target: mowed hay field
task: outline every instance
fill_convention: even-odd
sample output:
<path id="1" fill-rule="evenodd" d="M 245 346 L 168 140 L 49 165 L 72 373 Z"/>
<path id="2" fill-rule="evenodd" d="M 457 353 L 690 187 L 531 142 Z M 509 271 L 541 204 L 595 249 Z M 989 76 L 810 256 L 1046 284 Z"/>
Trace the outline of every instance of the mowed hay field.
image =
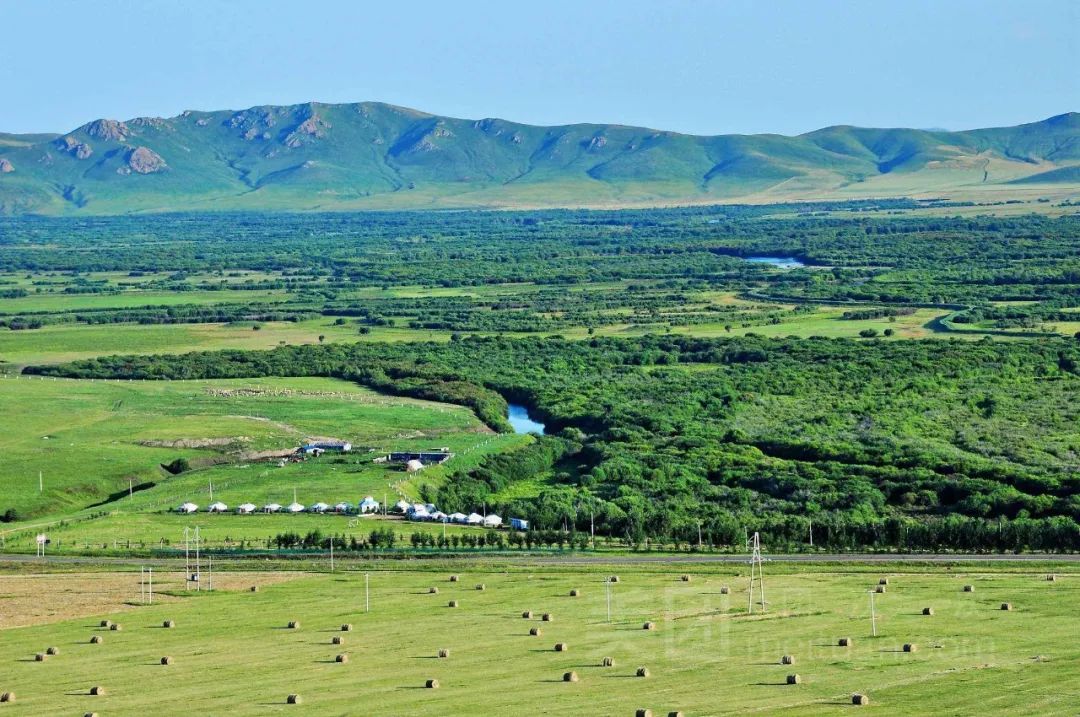
<path id="1" fill-rule="evenodd" d="M 364 573 L 315 574 L 250 590 L 208 592 L 169 602 L 0 632 L 0 691 L 15 691 L 18 700 L 0 706 L 4 715 L 184 713 L 188 714 L 407 715 L 493 713 L 631 715 L 643 708 L 658 714 L 837 714 L 852 710 L 851 693 L 870 695 L 870 710 L 885 714 L 1073 714 L 1080 695 L 1079 576 L 1069 573 L 1050 583 L 1038 567 L 975 574 L 936 568 L 894 573 L 886 566 L 835 573 L 826 568 L 779 566 L 765 580 L 770 609 L 763 615 L 747 616 L 745 570 L 736 566 L 561 567 L 509 565 L 504 569 L 371 570 L 371 612 L 364 612 Z M 879 637 L 871 639 L 868 594 L 882 574 L 891 577 L 885 593 L 876 595 Z M 621 578 L 612 588 L 612 622 L 606 620 L 605 578 L 614 572 Z M 94 576 L 70 576 L 83 591 L 94 591 Z M 154 577 L 173 590 L 177 576 L 162 569 Z M 138 573 L 128 574 L 130 600 L 138 602 Z M 102 617 L 121 623 L 121 632 L 99 627 Z M 59 654 L 34 661 L 49 646 L 59 647 Z M 214 579 L 244 585 L 235 574 Z M 105 696 L 89 695 L 94 685 L 106 687 Z M 286 704 L 289 694 L 300 694 L 301 705 Z M 801 684 L 786 685 L 789 674 L 799 674 Z M 795 665 L 781 665 L 784 654 L 795 656 Z M 851 647 L 837 646 L 840 637 L 853 638 Z M 649 677 L 635 677 L 638 667 L 647 667 Z M 573 670 L 578 682 L 562 681 Z M 433 678 L 439 689 L 424 687 Z"/>

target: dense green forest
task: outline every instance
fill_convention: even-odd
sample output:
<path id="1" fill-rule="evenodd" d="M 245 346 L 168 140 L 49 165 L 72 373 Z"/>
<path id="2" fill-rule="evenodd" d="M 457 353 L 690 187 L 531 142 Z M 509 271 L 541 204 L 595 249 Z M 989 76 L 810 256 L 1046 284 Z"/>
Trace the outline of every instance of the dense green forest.
<path id="1" fill-rule="evenodd" d="M 172 357 L 112 357 L 31 371 L 48 375 L 177 379 L 287 375 L 326 375 L 356 380 L 384 391 L 467 404 L 495 428 L 504 428 L 506 399 L 525 403 L 556 432 L 524 452 L 491 459 L 477 471 L 454 476 L 439 492 L 440 505 L 447 510 L 493 509 L 530 517 L 538 527 L 588 529 L 592 519 L 600 532 L 640 543 L 651 537 L 689 543 L 702 539 L 721 546 L 740 543 L 743 530 L 760 530 L 774 546 L 805 542 L 813 519 L 816 545 L 835 548 L 867 546 L 918 549 L 1080 549 L 1079 433 L 1080 349 L 1070 340 L 1013 343 L 944 341 L 858 342 L 839 340 L 695 339 L 664 337 L 574 340 L 467 338 L 447 344 L 428 343 L 287 347 L 267 352 L 196 353 Z M 545 475 L 544 488 L 534 497 L 500 504 L 497 495 L 514 481 Z"/>

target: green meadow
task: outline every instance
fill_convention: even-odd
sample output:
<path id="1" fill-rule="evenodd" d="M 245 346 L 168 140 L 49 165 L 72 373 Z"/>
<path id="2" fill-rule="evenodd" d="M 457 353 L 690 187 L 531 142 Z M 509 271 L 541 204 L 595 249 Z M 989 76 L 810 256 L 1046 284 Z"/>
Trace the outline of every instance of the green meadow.
<path id="1" fill-rule="evenodd" d="M 294 574 L 287 578 L 228 572 L 218 563 L 213 578 L 219 589 L 212 592 L 204 563 L 203 592 L 187 592 L 180 570 L 158 566 L 154 572 L 154 604 L 144 604 L 139 574 L 0 575 L 0 589 L 17 599 L 38 589 L 43 598 L 12 613 L 0 644 L 0 692 L 14 693 L 15 701 L 0 706 L 5 715 L 190 713 L 248 715 L 469 714 L 481 711 L 552 715 L 718 714 L 833 715 L 859 710 L 883 714 L 1071 715 L 1080 697 L 1080 648 L 1076 643 L 1078 574 L 1066 573 L 1050 583 L 1037 566 L 922 568 L 896 565 L 804 568 L 770 564 L 765 578 L 767 610 L 748 613 L 746 568 L 738 565 L 573 566 L 536 563 L 387 568 L 339 564 L 339 573 Z M 872 629 L 869 594 L 881 576 L 889 576 L 886 592 L 874 595 L 876 626 Z M 41 616 L 60 593 L 74 604 Z M 870 707 L 853 707 L 852 693 L 868 695 Z M 100 627 L 102 618 L 116 623 L 121 630 Z M 59 653 L 34 660 L 50 646 Z M 604 584 L 610 574 L 619 574 L 619 583 Z"/>
<path id="2" fill-rule="evenodd" d="M 399 469 L 373 465 L 367 450 L 450 448 L 461 455 L 446 465 L 425 470 L 422 481 L 438 484 L 447 469 L 479 460 L 485 452 L 519 445 L 527 436 L 496 436 L 465 407 L 385 396 L 351 383 L 320 378 L 155 382 L 119 382 L 10 378 L 0 379 L 0 449 L 4 453 L 5 503 L 25 519 L 85 509 L 111 499 L 110 510 L 161 512 L 186 501 L 208 504 L 210 483 L 216 484 L 215 498 L 232 503 L 270 501 L 291 503 L 294 487 L 307 502 L 356 502 L 367 492 L 381 494 L 389 490 L 415 496 L 416 489 Z M 350 440 L 357 449 L 346 456 L 326 456 L 281 468 L 259 452 L 291 450 L 312 436 Z M 160 466 L 184 458 L 196 469 L 173 477 Z M 126 496 L 130 485 L 153 483 L 154 487 Z"/>

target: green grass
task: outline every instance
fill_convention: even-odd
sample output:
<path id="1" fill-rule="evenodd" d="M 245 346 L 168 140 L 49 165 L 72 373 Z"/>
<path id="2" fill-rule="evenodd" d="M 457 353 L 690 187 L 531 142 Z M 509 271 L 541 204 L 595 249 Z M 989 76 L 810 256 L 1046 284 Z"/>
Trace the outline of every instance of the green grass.
<path id="1" fill-rule="evenodd" d="M 92 710 L 111 715 L 141 715 L 152 711 L 197 714 L 266 715 L 388 714 L 403 715 L 497 713 L 632 715 L 641 707 L 661 716 L 675 709 L 691 715 L 746 713 L 812 715 L 846 713 L 853 691 L 869 694 L 873 711 L 889 714 L 1073 715 L 1080 681 L 1080 649 L 1071 637 L 1079 632 L 1076 574 L 1046 583 L 1036 569 L 979 573 L 939 569 L 895 574 L 886 594 L 877 596 L 878 637 L 871 638 L 867 590 L 876 582 L 876 572 L 776 569 L 767 576 L 769 613 L 748 617 L 742 568 L 563 568 L 506 565 L 491 569 L 454 567 L 462 581 L 449 583 L 446 571 L 363 569 L 370 572 L 371 612 L 364 612 L 364 576 L 357 572 L 315 575 L 264 586 L 258 593 L 220 591 L 183 597 L 178 573 L 154 570 L 159 602 L 152 606 L 119 605 L 138 598 L 137 574 L 103 612 L 124 627 L 119 633 L 96 627 L 103 613 L 2 631 L 0 691 L 14 690 L 19 700 L 2 708 L 12 715 L 78 714 Z M 73 601 L 98 590 L 111 575 L 5 577 L 0 584 L 65 592 Z M 612 621 L 607 621 L 603 577 L 613 571 L 622 578 L 612 591 Z M 32 657 L 50 644 L 61 651 L 41 664 Z M 784 685 L 786 674 L 800 673 L 803 685 Z M 581 676 L 578 684 L 560 681 L 569 669 Z M 289 693 L 300 693 L 303 705 L 284 705 Z M 88 696 L 91 685 L 106 686 L 106 696 Z M 422 689 L 428 678 L 439 679 L 440 690 Z M 782 654 L 795 655 L 795 666 L 779 665 Z M 648 679 L 633 677 L 639 665 L 651 670 Z M 841 636 L 854 638 L 853 647 L 837 647 Z M 902 653 L 903 643 L 916 643 L 918 652 Z M 434 657 L 441 647 L 452 651 L 448 660 Z M 997 609 L 1004 600 L 1015 604 L 1012 613 Z M 529 627 L 543 627 L 542 637 L 529 637 Z M 693 572 L 693 582 L 678 581 L 680 572 Z M 93 633 L 105 637 L 102 645 L 88 644 Z M 554 652 L 555 642 L 569 643 L 568 652 Z M 159 627 L 165 618 L 177 622 L 171 631 Z M 614 657 L 615 667 L 599 666 L 604 656 Z M 541 612 L 552 612 L 554 622 L 539 622 Z M 658 626 L 653 632 L 640 629 L 647 619 Z M 960 591 L 965 582 L 977 586 L 974 594 Z M 289 620 L 300 620 L 300 630 L 285 629 Z M 349 663 L 334 663 L 338 653 L 349 654 Z M 934 617 L 920 615 L 924 606 L 934 606 Z M 338 631 L 346 621 L 356 627 L 352 633 Z M 571 587 L 583 590 L 580 598 L 567 597 Z M 345 645 L 331 645 L 334 635 L 343 635 Z M 521 619 L 522 610 L 534 610 L 533 620 Z M 162 655 L 173 657 L 173 665 L 160 666 Z M 236 577 L 217 573 L 219 583 Z"/>
<path id="2" fill-rule="evenodd" d="M 0 385 L 0 451 L 4 456 L 2 505 L 29 517 L 80 509 L 128 488 L 129 480 L 160 483 L 119 507 L 131 510 L 163 510 L 173 501 L 199 500 L 213 478 L 220 488 L 215 497 L 236 502 L 290 498 L 294 486 L 304 487 L 307 502 L 357 501 L 357 491 L 379 492 L 388 481 L 398 481 L 404 475 L 388 477 L 387 469 L 372 467 L 366 454 L 352 453 L 348 463 L 335 464 L 330 457 L 282 469 L 241 459 L 241 454 L 260 450 L 289 449 L 310 436 L 332 436 L 350 440 L 358 449 L 423 448 L 446 445 L 461 453 L 493 437 L 467 408 L 384 396 L 347 382 L 314 378 L 167 382 L 115 382 L 5 378 Z M 158 466 L 182 456 L 197 465 L 226 460 L 229 464 L 171 478 Z M 461 456 L 461 465 L 477 459 L 491 446 L 513 445 L 518 439 L 508 438 Z M 229 445 L 184 448 L 175 441 L 200 441 L 229 438 Z M 445 467 L 423 473 L 423 480 L 437 484 Z M 219 393 L 238 389 L 259 390 L 255 395 Z M 45 492 L 38 492 L 38 471 L 44 476 Z M 404 492 L 416 490 L 406 482 Z"/>

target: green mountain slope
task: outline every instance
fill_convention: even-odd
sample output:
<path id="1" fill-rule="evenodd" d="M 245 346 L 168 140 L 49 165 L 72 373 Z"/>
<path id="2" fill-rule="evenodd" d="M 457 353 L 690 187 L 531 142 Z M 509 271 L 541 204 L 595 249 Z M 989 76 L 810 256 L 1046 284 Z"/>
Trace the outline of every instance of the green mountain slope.
<path id="1" fill-rule="evenodd" d="M 289 106 L 260 106 L 241 111 L 187 112 L 169 119 L 95 120 L 65 135 L 0 135 L 0 213 L 115 213 L 135 211 L 238 209 L 296 210 L 370 208 L 522 206 L 591 206 L 883 196 L 976 192 L 987 189 L 1023 191 L 1023 185 L 1080 186 L 1080 114 L 1073 113 L 1022 126 L 957 132 L 835 126 L 795 137 L 775 135 L 693 136 L 629 126 L 586 124 L 540 127 L 493 119 L 473 121 L 439 116 L 380 103 L 308 104 Z"/>

